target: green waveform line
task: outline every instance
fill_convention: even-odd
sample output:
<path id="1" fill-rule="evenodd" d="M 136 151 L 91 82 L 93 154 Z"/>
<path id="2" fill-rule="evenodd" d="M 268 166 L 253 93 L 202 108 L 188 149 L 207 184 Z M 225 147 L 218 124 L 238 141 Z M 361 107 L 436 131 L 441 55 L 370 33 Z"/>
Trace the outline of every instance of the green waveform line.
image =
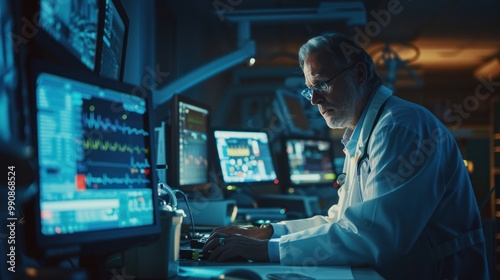
<path id="1" fill-rule="evenodd" d="M 136 146 L 130 147 L 129 145 L 116 142 L 111 142 L 107 141 L 107 140 L 103 142 L 99 139 L 95 140 L 89 139 L 84 140 L 84 149 L 89 150 L 97 150 L 115 152 L 121 152 L 143 154 L 141 153 L 149 154 L 149 148 L 145 147 Z"/>

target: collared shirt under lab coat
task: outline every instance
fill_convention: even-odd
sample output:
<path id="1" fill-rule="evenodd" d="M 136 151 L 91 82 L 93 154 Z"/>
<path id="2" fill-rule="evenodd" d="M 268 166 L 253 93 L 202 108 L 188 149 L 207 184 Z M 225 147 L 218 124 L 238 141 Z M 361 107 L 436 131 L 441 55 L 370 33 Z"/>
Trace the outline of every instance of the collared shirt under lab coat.
<path id="1" fill-rule="evenodd" d="M 456 143 L 446 127 L 425 108 L 393 96 L 389 89 L 383 86 L 374 93 L 354 130 L 347 129 L 344 138 L 346 157 L 344 172 L 347 176 L 346 183 L 338 190 L 339 202 L 330 208 L 327 216 L 315 216 L 307 219 L 287 221 L 273 224 L 274 234 L 269 244 L 269 256 L 272 261 L 287 265 L 309 266 L 318 265 L 367 265 L 373 267 L 385 278 L 414 279 L 486 279 L 488 275 L 483 237 L 479 212 L 469 177 Z"/>

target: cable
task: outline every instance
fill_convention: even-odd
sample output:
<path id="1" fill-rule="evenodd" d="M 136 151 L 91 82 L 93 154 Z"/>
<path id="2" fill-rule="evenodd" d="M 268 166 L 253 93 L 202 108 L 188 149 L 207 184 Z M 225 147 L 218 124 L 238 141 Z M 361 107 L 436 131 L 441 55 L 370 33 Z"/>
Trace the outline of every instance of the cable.
<path id="1" fill-rule="evenodd" d="M 493 186 L 490 190 L 489 192 L 481 204 L 479 208 L 479 210 L 482 210 L 485 206 L 489 200 L 491 195 L 492 195 L 493 191 L 495 190 L 496 186 Z"/>
<path id="2" fill-rule="evenodd" d="M 67 260 L 70 265 L 73 269 L 76 269 L 76 267 L 72 260 L 69 258 Z"/>
<path id="3" fill-rule="evenodd" d="M 167 185 L 165 183 L 159 182 L 158 185 L 158 194 L 159 198 L 162 202 L 162 205 L 168 206 L 168 205 L 165 200 L 160 196 L 165 195 L 169 196 L 169 201 L 171 201 L 171 207 L 173 211 L 177 210 L 178 201 L 177 200 L 176 194 L 179 193 L 182 195 L 186 203 L 187 208 L 191 223 L 192 234 L 192 238 L 196 237 L 195 229 L 194 220 L 191 209 L 189 204 L 188 199 L 186 194 L 180 190 L 176 189 L 175 190 L 171 188 Z"/>
<path id="4" fill-rule="evenodd" d="M 177 208 L 177 199 L 175 195 L 173 190 L 167 185 L 165 183 L 159 182 L 158 185 L 160 187 L 158 190 L 158 194 L 160 198 L 164 200 L 165 201 L 163 198 L 161 198 L 161 195 L 168 195 L 169 199 L 170 197 L 169 201 L 171 201 L 171 206 L 173 210 L 176 210 Z"/>
<path id="5" fill-rule="evenodd" d="M 191 209 L 189 204 L 188 199 L 186 194 L 180 190 L 174 189 L 176 190 L 172 190 L 174 194 L 179 193 L 183 196 L 183 197 L 185 201 L 187 207 L 188 213 L 190 217 L 192 233 L 192 238 L 195 238 L 196 234 L 195 233 L 195 229 L 194 220 Z"/>

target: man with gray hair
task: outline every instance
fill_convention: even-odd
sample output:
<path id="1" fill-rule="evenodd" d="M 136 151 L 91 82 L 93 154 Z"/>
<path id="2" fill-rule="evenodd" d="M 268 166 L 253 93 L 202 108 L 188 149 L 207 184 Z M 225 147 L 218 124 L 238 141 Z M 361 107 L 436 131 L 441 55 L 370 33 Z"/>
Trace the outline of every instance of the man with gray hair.
<path id="1" fill-rule="evenodd" d="M 351 40 L 343 35 L 332 33 L 312 38 L 299 49 L 299 62 L 304 74 L 306 87 L 300 94 L 316 106 L 330 128 L 346 128 L 342 141 L 345 147 L 344 179 L 338 192 L 340 201 L 329 209 L 328 216 L 319 216 L 270 224 L 263 227 L 246 227 L 232 226 L 214 229 L 203 250 L 212 252 L 208 260 L 223 262 L 237 257 L 255 261 L 279 262 L 284 265 L 331 265 L 370 266 L 387 279 L 488 279 L 484 239 L 479 212 L 471 183 L 456 142 L 444 125 L 426 109 L 392 95 L 392 91 L 383 85 L 375 70 L 371 57 Z"/>

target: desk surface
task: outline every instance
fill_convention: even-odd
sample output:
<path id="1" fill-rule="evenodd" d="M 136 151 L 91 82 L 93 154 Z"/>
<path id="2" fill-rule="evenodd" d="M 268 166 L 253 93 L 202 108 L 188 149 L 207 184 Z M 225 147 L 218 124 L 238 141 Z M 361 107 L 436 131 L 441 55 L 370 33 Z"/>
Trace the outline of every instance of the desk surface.
<path id="1" fill-rule="evenodd" d="M 218 263 L 203 261 L 180 260 L 179 275 L 174 279 L 190 279 L 194 280 L 201 279 L 210 279 L 218 276 L 229 270 L 242 268 L 253 271 L 260 275 L 262 279 L 269 279 L 265 276 L 270 273 L 297 273 L 308 276 L 318 280 L 323 279 L 333 280 L 336 279 L 384 279 L 372 269 L 368 268 L 354 268 L 338 266 L 310 266 L 306 267 L 290 266 L 283 266 L 278 264 L 264 263 L 253 263 L 249 262 L 241 263 Z"/>

